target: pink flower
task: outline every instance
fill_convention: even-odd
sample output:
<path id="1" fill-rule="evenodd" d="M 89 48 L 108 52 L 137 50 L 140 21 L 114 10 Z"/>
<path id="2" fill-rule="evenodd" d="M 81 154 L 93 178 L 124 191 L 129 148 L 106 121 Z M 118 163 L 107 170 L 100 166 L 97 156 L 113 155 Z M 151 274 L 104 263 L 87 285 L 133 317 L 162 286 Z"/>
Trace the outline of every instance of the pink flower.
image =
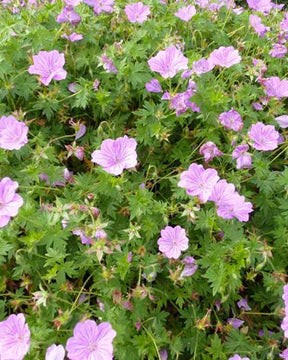
<path id="1" fill-rule="evenodd" d="M 14 314 L 10 315 L 5 321 L 0 322 L 0 335 L 1 333 L 0 342 L 0 350 L 1 360 L 22 360 L 27 353 L 29 349 L 30 345 L 30 331 L 27 324 L 25 322 L 25 315 L 21 313 L 16 315 Z"/>
<path id="2" fill-rule="evenodd" d="M 211 161 L 215 157 L 223 155 L 223 151 L 222 153 L 213 142 L 207 141 L 209 142 L 204 143 L 200 148 L 199 153 L 204 156 L 205 163 Z"/>
<path id="3" fill-rule="evenodd" d="M 83 39 L 83 35 L 81 34 L 79 34 L 74 32 L 69 35 L 65 34 L 64 35 L 63 33 L 62 38 L 64 38 L 72 42 L 74 42 L 79 41 Z"/>
<path id="4" fill-rule="evenodd" d="M 113 60 L 109 58 L 108 58 L 106 54 L 102 54 L 100 58 L 101 63 L 104 68 L 107 72 L 112 72 L 116 73 L 118 72 L 113 63 Z"/>
<path id="5" fill-rule="evenodd" d="M 113 360 L 113 347 L 112 343 L 117 333 L 112 329 L 111 324 L 107 322 L 103 322 L 98 325 L 94 320 L 86 320 L 86 321 L 77 323 L 74 329 L 73 333 L 73 337 L 69 338 L 66 345 L 67 355 L 68 359 L 73 360 Z"/>
<path id="6" fill-rule="evenodd" d="M 57 345 L 53 344 L 47 349 L 45 357 L 45 360 L 64 360 L 65 354 L 65 350 L 63 346 L 61 345 Z"/>
<path id="7" fill-rule="evenodd" d="M 244 321 L 241 320 L 236 318 L 228 318 L 227 321 L 230 324 L 235 328 L 237 328 L 241 327 L 244 322 Z"/>
<path id="8" fill-rule="evenodd" d="M 234 356 L 229 358 L 228 360 L 251 360 L 249 358 L 245 357 L 246 358 L 242 358 L 237 354 L 235 355 Z"/>
<path id="9" fill-rule="evenodd" d="M 235 193 L 235 187 L 233 184 L 229 183 L 224 179 L 222 179 L 216 183 L 213 189 L 210 196 L 209 197 L 209 201 L 214 201 L 217 207 L 228 202 Z"/>
<path id="10" fill-rule="evenodd" d="M 96 14 L 100 16 L 101 12 L 112 13 L 114 10 L 114 0 L 92 0 L 93 4 L 92 6 L 94 7 L 93 9 Z M 87 1 L 86 3 L 89 5 L 90 5 Z"/>
<path id="11" fill-rule="evenodd" d="M 158 80 L 156 79 L 152 79 L 147 83 L 145 84 L 146 90 L 149 92 L 158 93 L 162 92 L 162 89 L 160 84 Z"/>
<path id="12" fill-rule="evenodd" d="M 193 112 L 200 112 L 200 109 L 196 106 L 197 105 L 189 100 L 193 95 L 194 94 L 193 90 L 187 90 L 186 92 L 180 93 L 175 94 L 170 100 L 170 109 L 174 110 L 175 108 L 176 112 L 176 116 L 179 116 L 184 113 L 190 108 Z"/>
<path id="13" fill-rule="evenodd" d="M 267 13 L 272 9 L 273 5 L 271 1 L 272 0 L 247 0 L 248 5 L 250 8 L 250 9 L 264 13 Z"/>
<path id="14" fill-rule="evenodd" d="M 287 128 L 288 126 L 288 115 L 282 115 L 280 116 L 275 118 L 276 121 L 281 128 Z"/>
<path id="15" fill-rule="evenodd" d="M 241 117 L 239 113 L 236 110 L 235 111 L 233 107 L 230 111 L 221 113 L 219 117 L 219 120 L 220 122 L 225 128 L 230 129 L 235 131 L 239 131 L 241 130 L 243 126 L 243 122 Z"/>
<path id="16" fill-rule="evenodd" d="M 104 140 L 101 145 L 101 149 L 97 150 L 92 153 L 92 162 L 96 163 L 102 166 L 103 170 L 111 174 L 116 175 L 120 175 L 124 169 L 127 169 L 135 167 L 137 163 L 137 156 L 136 149 L 137 143 L 135 139 L 126 136 L 115 139 L 117 140 L 108 139 Z"/>
<path id="17" fill-rule="evenodd" d="M 288 97 L 288 80 L 284 79 L 282 80 L 278 77 L 273 76 L 273 77 L 263 79 L 263 84 L 265 88 L 267 96 L 276 97 L 280 99 L 284 97 Z"/>
<path id="18" fill-rule="evenodd" d="M 136 2 L 138 3 L 130 4 L 126 5 L 124 10 L 128 19 L 131 23 L 137 23 L 141 24 L 145 21 L 146 21 L 150 13 L 150 9 L 149 6 L 144 6 L 142 2 Z"/>
<path id="19" fill-rule="evenodd" d="M 196 263 L 194 258 L 190 256 L 186 256 L 182 261 L 185 265 L 183 270 L 182 271 L 180 275 L 180 277 L 193 276 L 196 271 L 198 267 L 198 266 Z"/>
<path id="20" fill-rule="evenodd" d="M 221 46 L 220 48 L 213 51 L 210 55 L 208 60 L 214 65 L 218 65 L 222 67 L 228 68 L 236 64 L 240 63 L 241 59 L 241 57 L 239 54 L 238 50 L 235 50 L 232 46 L 226 47 Z"/>
<path id="21" fill-rule="evenodd" d="M 198 196 L 200 201 L 204 203 L 206 202 L 211 194 L 214 187 L 219 179 L 218 172 L 214 169 L 207 169 L 205 170 L 203 166 L 195 163 L 192 163 L 189 168 L 188 171 L 184 171 L 181 175 L 180 180 L 178 184 L 179 187 L 186 188 L 187 194 L 193 196 Z"/>
<path id="22" fill-rule="evenodd" d="M 196 10 L 195 6 L 191 5 L 190 5 L 183 7 L 178 9 L 178 10 L 175 14 L 175 16 L 186 22 L 187 22 L 196 14 Z"/>
<path id="23" fill-rule="evenodd" d="M 177 259 L 181 255 L 181 251 L 184 251 L 188 249 L 188 245 L 189 241 L 185 234 L 185 229 L 179 226 L 174 227 L 166 226 L 161 232 L 161 236 L 157 242 L 159 246 L 159 250 L 168 258 L 172 258 Z"/>
<path id="24" fill-rule="evenodd" d="M 252 156 L 247 152 L 249 148 L 249 145 L 245 144 L 244 144 L 237 146 L 235 149 L 232 153 L 232 157 L 233 159 L 237 159 L 236 164 L 236 168 L 239 169 L 247 168 L 251 168 L 252 158 Z"/>
<path id="25" fill-rule="evenodd" d="M 164 78 L 173 78 L 179 70 L 186 70 L 188 67 L 188 59 L 183 55 L 181 51 L 174 46 L 170 46 L 170 47 L 163 51 L 159 51 L 157 55 L 149 60 L 148 63 L 151 70 L 159 73 Z"/>
<path id="26" fill-rule="evenodd" d="M 78 5 L 83 1 L 81 0 L 64 0 L 65 4 L 68 6 L 72 6 L 74 7 Z"/>
<path id="27" fill-rule="evenodd" d="M 10 218 L 16 216 L 18 213 L 19 208 L 23 205 L 23 199 L 20 195 L 16 194 L 16 190 L 18 187 L 18 183 L 13 181 L 10 178 L 6 177 L 0 181 L 0 205 L 1 203 L 0 212 L 0 228 L 6 226 L 10 220 Z"/>
<path id="28" fill-rule="evenodd" d="M 286 55 L 287 51 L 287 49 L 285 45 L 277 44 L 273 44 L 273 50 L 270 51 L 269 54 L 271 57 L 278 58 L 282 58 Z"/>
<path id="29" fill-rule="evenodd" d="M 203 58 L 199 60 L 194 62 L 192 66 L 193 72 L 199 75 L 206 73 L 210 71 L 215 67 L 214 63 L 212 63 L 212 61 L 208 59 Z"/>
<path id="30" fill-rule="evenodd" d="M 241 298 L 243 299 L 240 299 L 237 303 L 238 308 L 242 309 L 242 307 L 245 311 L 249 311 L 252 310 L 248 304 L 246 299 L 245 298 Z"/>
<path id="31" fill-rule="evenodd" d="M 39 51 L 38 55 L 34 55 L 33 58 L 34 64 L 29 67 L 28 72 L 31 74 L 35 74 L 40 75 L 40 80 L 45 86 L 49 85 L 52 79 L 57 80 L 62 80 L 66 78 L 67 72 L 63 68 L 65 61 L 64 54 L 60 54 L 57 50 L 53 50 L 48 52 L 46 51 Z"/>
<path id="32" fill-rule="evenodd" d="M 0 119 L 0 148 L 8 150 L 18 150 L 25 145 L 29 141 L 27 136 L 29 128 L 26 126 L 24 122 L 17 121 L 12 115 L 7 117 L 3 116 Z"/>
<path id="33" fill-rule="evenodd" d="M 266 125 L 260 122 L 257 123 L 252 125 L 251 129 L 248 132 L 249 139 L 252 140 L 251 146 L 257 150 L 268 151 L 276 149 L 278 145 L 278 139 L 280 135 L 273 125 Z"/>
<path id="34" fill-rule="evenodd" d="M 73 25 L 74 25 L 78 24 L 81 20 L 81 16 L 77 13 L 74 10 L 73 6 L 65 6 L 62 11 L 58 16 L 56 20 L 58 24 L 59 23 L 69 23 Z"/>
<path id="35" fill-rule="evenodd" d="M 264 36 L 266 32 L 270 30 L 270 28 L 265 26 L 262 24 L 262 20 L 259 16 L 255 15 L 250 15 L 249 17 L 249 21 L 251 26 L 260 37 L 262 37 Z"/>
<path id="36" fill-rule="evenodd" d="M 288 360 L 288 348 L 286 349 L 281 353 L 279 355 L 280 357 L 286 360 Z"/>

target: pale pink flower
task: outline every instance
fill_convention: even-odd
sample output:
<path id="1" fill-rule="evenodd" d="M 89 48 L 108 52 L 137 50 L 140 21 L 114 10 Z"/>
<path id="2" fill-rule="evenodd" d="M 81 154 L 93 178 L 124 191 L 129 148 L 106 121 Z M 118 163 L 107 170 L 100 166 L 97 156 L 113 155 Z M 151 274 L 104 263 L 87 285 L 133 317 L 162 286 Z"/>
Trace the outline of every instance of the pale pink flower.
<path id="1" fill-rule="evenodd" d="M 29 141 L 27 136 L 28 132 L 28 128 L 24 122 L 17 121 L 13 116 L 2 116 L 0 119 L 0 148 L 8 150 L 18 150 L 22 147 Z"/>
<path id="2" fill-rule="evenodd" d="M 150 14 L 150 10 L 149 6 L 144 6 L 142 2 L 138 2 L 133 4 L 128 4 L 126 5 L 124 10 L 128 19 L 131 23 L 137 23 L 141 24 L 145 21 L 146 21 L 148 17 Z"/>
<path id="3" fill-rule="evenodd" d="M 195 163 L 192 163 L 189 168 L 188 171 L 184 171 L 181 175 L 180 180 L 178 184 L 179 187 L 186 188 L 187 194 L 193 196 L 198 196 L 200 201 L 204 203 L 206 202 L 211 194 L 214 187 L 219 179 L 218 172 L 214 169 L 207 169 L 205 170 L 203 166 Z"/>
<path id="4" fill-rule="evenodd" d="M 64 360 L 65 354 L 65 350 L 63 346 L 62 345 L 58 345 L 54 344 L 47 348 L 47 349 L 45 357 L 45 360 Z"/>
<path id="5" fill-rule="evenodd" d="M 288 97 L 288 80 L 286 79 L 280 80 L 280 78 L 275 76 L 272 77 L 263 79 L 262 78 L 262 82 L 265 88 L 266 92 L 267 95 L 271 97 L 276 97 L 280 99 L 284 97 Z"/>
<path id="6" fill-rule="evenodd" d="M 249 139 L 252 140 L 251 146 L 257 150 L 268 151 L 276 149 L 278 145 L 278 139 L 280 135 L 273 125 L 266 125 L 260 122 L 256 122 L 258 123 L 252 125 L 250 130 L 248 132 Z"/>
<path id="7" fill-rule="evenodd" d="M 216 66 L 217 65 L 225 68 L 229 68 L 234 65 L 240 63 L 241 59 L 241 57 L 239 54 L 238 50 L 235 50 L 232 46 L 226 47 L 221 46 L 221 47 L 213 51 L 210 55 L 208 60 L 213 64 Z"/>
<path id="8" fill-rule="evenodd" d="M 206 73 L 210 71 L 215 67 L 214 63 L 212 63 L 212 61 L 208 59 L 203 58 L 197 61 L 193 62 L 192 67 L 193 72 L 199 75 Z"/>
<path id="9" fill-rule="evenodd" d="M 186 70 L 188 67 L 188 59 L 183 55 L 181 51 L 174 46 L 171 46 L 165 50 L 159 51 L 157 55 L 149 60 L 148 63 L 151 70 L 159 73 L 164 78 L 173 78 L 179 70 Z"/>
<path id="10" fill-rule="evenodd" d="M 189 240 L 186 236 L 185 231 L 186 230 L 179 226 L 174 227 L 166 226 L 161 232 L 161 236 L 158 240 L 159 250 L 168 258 L 172 258 L 177 259 L 181 255 L 181 251 L 184 251 L 188 249 Z"/>
<path id="11" fill-rule="evenodd" d="M 196 10 L 195 6 L 191 5 L 190 5 L 183 7 L 178 9 L 178 10 L 175 14 L 175 16 L 186 22 L 187 22 L 196 14 Z"/>
<path id="12" fill-rule="evenodd" d="M 287 128 L 288 126 L 288 115 L 282 115 L 275 118 L 275 119 L 278 124 L 281 128 Z"/>
<path id="13" fill-rule="evenodd" d="M 210 141 L 209 141 L 205 143 L 200 147 L 199 153 L 204 156 L 204 161 L 207 162 L 211 161 L 215 157 L 223 155 L 223 152 L 220 151 L 216 145 L 216 144 Z"/>
<path id="14" fill-rule="evenodd" d="M 127 169 L 135 167 L 137 163 L 137 156 L 136 149 L 137 143 L 135 139 L 126 136 L 115 139 L 117 140 L 108 139 L 104 140 L 101 145 L 101 149 L 97 150 L 92 153 L 92 162 L 96 163 L 101 166 L 107 172 L 114 175 L 120 175 L 124 169 Z"/>
<path id="15" fill-rule="evenodd" d="M 225 128 L 230 129 L 235 131 L 239 131 L 241 130 L 243 126 L 243 122 L 241 116 L 233 107 L 230 111 L 221 113 L 219 116 L 219 120 L 220 122 Z"/>
<path id="16" fill-rule="evenodd" d="M 236 164 L 237 169 L 250 168 L 251 168 L 252 160 L 252 156 L 248 153 L 249 147 L 249 145 L 247 144 L 243 144 L 238 146 L 237 146 L 233 152 L 232 153 L 232 157 L 233 159 L 237 159 Z"/>
<path id="17" fill-rule="evenodd" d="M 23 198 L 19 195 L 15 193 L 18 187 L 18 183 L 13 181 L 10 178 L 6 177 L 0 181 L 0 205 L 1 203 L 0 210 L 0 228 L 6 226 L 10 220 L 10 218 L 16 216 L 18 213 L 19 209 L 23 204 Z"/>

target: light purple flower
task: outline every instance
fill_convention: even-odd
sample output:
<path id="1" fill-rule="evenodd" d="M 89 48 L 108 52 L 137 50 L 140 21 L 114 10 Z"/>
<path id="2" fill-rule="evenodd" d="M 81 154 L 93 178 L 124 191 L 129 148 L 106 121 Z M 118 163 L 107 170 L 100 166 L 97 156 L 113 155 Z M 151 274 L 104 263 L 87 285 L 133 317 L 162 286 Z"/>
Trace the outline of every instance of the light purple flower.
<path id="1" fill-rule="evenodd" d="M 236 164 L 236 168 L 239 169 L 247 168 L 251 168 L 252 160 L 252 156 L 247 152 L 249 149 L 249 145 L 247 144 L 244 144 L 237 146 L 233 152 L 232 153 L 232 157 L 233 159 L 237 159 Z"/>
<path id="2" fill-rule="evenodd" d="M 267 96 L 276 97 L 280 99 L 284 97 L 288 97 L 288 80 L 284 79 L 282 80 L 278 77 L 273 76 L 273 77 L 263 79 L 263 84 L 265 88 Z"/>
<path id="3" fill-rule="evenodd" d="M 167 90 L 165 93 L 164 91 L 163 97 L 162 95 L 161 100 L 170 100 L 171 98 L 171 96 L 169 92 Z"/>
<path id="4" fill-rule="evenodd" d="M 213 64 L 216 65 L 226 68 L 229 68 L 234 65 L 240 63 L 241 59 L 241 57 L 239 54 L 238 50 L 235 50 L 232 46 L 226 47 L 221 46 L 221 47 L 213 51 L 210 55 L 208 60 Z"/>
<path id="5" fill-rule="evenodd" d="M 40 80 L 45 86 L 49 85 L 52 79 L 57 80 L 62 80 L 66 78 L 67 72 L 63 68 L 65 63 L 65 59 L 64 54 L 60 53 L 56 50 L 48 51 L 41 51 L 36 55 L 33 56 L 33 60 L 34 64 L 29 67 L 28 72 L 31 74 L 35 74 L 40 75 Z"/>
<path id="6" fill-rule="evenodd" d="M 62 345 L 58 345 L 54 344 L 47 349 L 45 357 L 45 360 L 64 360 L 65 354 L 65 350 L 63 346 Z"/>
<path id="7" fill-rule="evenodd" d="M 84 0 L 85 3 L 91 6 L 93 6 L 94 13 L 100 16 L 101 12 L 112 13 L 114 10 L 114 0 Z"/>
<path id="8" fill-rule="evenodd" d="M 210 71 L 215 67 L 214 63 L 212 63 L 212 61 L 208 59 L 203 58 L 199 60 L 194 62 L 192 66 L 192 71 L 198 75 L 200 75 L 206 73 Z"/>
<path id="9" fill-rule="evenodd" d="M 282 321 L 281 325 L 281 329 L 285 332 L 284 333 L 285 338 L 288 338 L 288 318 L 287 314 L 286 314 Z"/>
<path id="10" fill-rule="evenodd" d="M 247 301 L 247 299 L 244 298 L 240 299 L 237 303 L 238 308 L 242 309 L 240 308 L 242 308 L 246 311 L 248 311 L 252 310 L 248 304 Z"/>
<path id="11" fill-rule="evenodd" d="M 29 141 L 27 136 L 28 132 L 28 128 L 24 122 L 17 121 L 13 116 L 2 116 L 0 119 L 0 148 L 8 150 L 18 150 L 22 147 Z"/>
<path id="12" fill-rule="evenodd" d="M 180 275 L 180 277 L 192 276 L 196 271 L 198 267 L 194 258 L 190 256 L 186 256 L 182 261 L 185 265 L 183 270 L 182 271 Z"/>
<path id="13" fill-rule="evenodd" d="M 252 103 L 252 105 L 254 109 L 254 110 L 258 111 L 262 111 L 263 110 L 263 106 L 259 103 Z"/>
<path id="14" fill-rule="evenodd" d="M 242 358 L 237 354 L 235 355 L 234 356 L 229 358 L 228 360 L 250 360 L 248 357 Z"/>
<path id="15" fill-rule="evenodd" d="M 100 81 L 96 78 L 93 83 L 93 89 L 94 91 L 98 91 L 99 85 L 100 85 Z"/>
<path id="16" fill-rule="evenodd" d="M 74 42 L 79 41 L 83 39 L 83 35 L 78 33 L 72 32 L 74 33 L 69 34 L 71 35 L 64 34 L 63 33 L 62 38 L 64 38 L 72 42 Z"/>
<path id="17" fill-rule="evenodd" d="M 78 84 L 74 82 L 75 83 L 69 83 L 68 86 L 68 90 L 73 93 L 75 93 L 79 90 L 77 90 Z"/>
<path id="18" fill-rule="evenodd" d="M 146 21 L 150 13 L 150 9 L 149 6 L 144 6 L 142 2 L 138 2 L 133 4 L 128 4 L 126 5 L 124 10 L 128 19 L 131 23 L 137 23 L 141 24 L 145 21 Z"/>
<path id="19" fill-rule="evenodd" d="M 181 51 L 174 46 L 171 46 L 165 50 L 159 51 L 157 55 L 149 60 L 148 63 L 151 70 L 159 73 L 164 78 L 173 78 L 179 70 L 186 70 L 188 67 L 188 59 L 183 55 Z"/>
<path id="20" fill-rule="evenodd" d="M 211 194 L 214 187 L 219 179 L 218 172 L 214 169 L 207 169 L 205 170 L 203 166 L 195 163 L 192 163 L 187 171 L 182 172 L 178 186 L 186 189 L 188 195 L 194 196 L 198 196 L 200 201 L 204 203 L 206 202 Z"/>
<path id="21" fill-rule="evenodd" d="M 25 315 L 21 313 L 16 315 L 14 314 L 10 315 L 5 321 L 0 322 L 0 342 L 1 360 L 22 360 L 27 353 L 29 349 L 30 345 L 30 331 L 27 324 L 25 322 Z"/>
<path id="22" fill-rule="evenodd" d="M 116 73 L 118 72 L 113 63 L 113 60 L 109 58 L 108 58 L 106 54 L 102 54 L 100 58 L 101 63 L 104 68 L 107 72 L 112 72 Z"/>
<path id="23" fill-rule="evenodd" d="M 23 198 L 19 195 L 15 193 L 18 187 L 18 183 L 13 181 L 9 177 L 4 177 L 0 182 L 0 205 L 1 203 L 0 212 L 0 228 L 6 226 L 10 220 L 10 218 L 16 216 L 18 213 L 19 209 L 23 204 Z"/>
<path id="24" fill-rule="evenodd" d="M 266 125 L 260 122 L 256 122 L 258 123 L 252 125 L 251 129 L 248 132 L 249 139 L 252 140 L 251 146 L 257 150 L 268 151 L 276 149 L 278 145 L 279 132 L 277 131 L 273 125 Z"/>
<path id="25" fill-rule="evenodd" d="M 269 54 L 271 57 L 278 58 L 283 58 L 287 53 L 287 49 L 285 45 L 277 44 L 273 44 L 273 50 L 270 51 Z"/>
<path id="26" fill-rule="evenodd" d="M 182 72 L 184 73 L 181 74 L 181 78 L 185 79 L 190 77 L 193 73 L 193 71 L 189 69 Z"/>
<path id="27" fill-rule="evenodd" d="M 168 358 L 168 354 L 166 349 L 164 349 L 159 352 L 160 354 L 161 360 L 167 360 Z"/>
<path id="28" fill-rule="evenodd" d="M 287 128 L 288 126 L 288 115 L 282 115 L 280 116 L 275 118 L 276 121 L 281 128 Z"/>
<path id="29" fill-rule="evenodd" d="M 252 204 L 249 202 L 245 202 L 244 196 L 240 196 L 235 190 L 235 186 L 232 184 L 226 182 L 228 181 L 221 179 L 213 188 L 208 200 L 210 201 L 214 201 L 217 208 L 217 215 L 225 219 L 232 219 L 235 217 L 241 222 L 249 220 L 249 215 L 253 210 Z"/>
<path id="30" fill-rule="evenodd" d="M 94 237 L 89 237 L 85 232 L 85 230 L 79 229 L 80 230 L 75 230 L 71 232 L 75 235 L 81 236 L 80 237 L 81 243 L 83 244 L 87 244 L 91 245 L 92 244 L 94 239 L 92 238 Z"/>
<path id="31" fill-rule="evenodd" d="M 196 14 L 196 10 L 195 6 L 191 5 L 190 5 L 183 7 L 178 9 L 178 10 L 175 14 L 175 16 L 186 22 L 187 22 Z"/>
<path id="32" fill-rule="evenodd" d="M 261 12 L 266 14 L 272 9 L 273 5 L 271 1 L 272 0 L 247 0 L 248 5 L 250 8 L 250 9 Z"/>
<path id="33" fill-rule="evenodd" d="M 235 328 L 237 328 L 241 327 L 244 322 L 244 321 L 241 320 L 236 318 L 228 318 L 227 321 L 230 324 Z"/>
<path id="34" fill-rule="evenodd" d="M 260 37 L 262 37 L 264 36 L 266 32 L 270 30 L 270 28 L 262 24 L 262 20 L 259 16 L 251 14 L 249 17 L 249 21 L 251 26 Z"/>
<path id="35" fill-rule="evenodd" d="M 83 1 L 81 0 L 64 0 L 65 4 L 68 6 L 72 6 L 74 7 L 78 5 Z"/>
<path id="36" fill-rule="evenodd" d="M 81 16 L 77 13 L 74 10 L 73 6 L 65 6 L 62 11 L 58 16 L 56 20 L 58 24 L 59 23 L 69 23 L 73 25 L 74 25 L 78 24 L 81 20 Z"/>
<path id="37" fill-rule="evenodd" d="M 136 149 L 137 143 L 135 139 L 126 136 L 115 139 L 117 140 L 108 139 L 104 140 L 101 145 L 101 149 L 97 150 L 92 153 L 92 162 L 96 163 L 102 166 L 103 170 L 111 174 L 116 175 L 120 175 L 124 169 L 127 169 L 135 167 L 137 163 L 137 156 Z"/>
<path id="38" fill-rule="evenodd" d="M 181 251 L 184 251 L 188 249 L 189 240 L 186 236 L 185 231 L 186 230 L 179 226 L 174 227 L 166 226 L 161 232 L 161 236 L 157 242 L 159 246 L 159 250 L 168 258 L 172 258 L 177 259 L 181 255 Z"/>
<path id="39" fill-rule="evenodd" d="M 73 360 L 113 360 L 113 346 L 112 342 L 116 335 L 116 331 L 112 329 L 111 324 L 107 322 L 103 322 L 98 325 L 94 320 L 86 320 L 86 321 L 77 323 L 74 329 L 73 333 L 73 337 L 69 338 L 66 345 L 67 355 L 68 359 Z"/>
<path id="40" fill-rule="evenodd" d="M 146 90 L 149 92 L 158 93 L 162 92 L 162 89 L 160 84 L 158 80 L 156 79 L 151 79 L 150 81 L 145 84 Z"/>
<path id="41" fill-rule="evenodd" d="M 186 92 L 180 93 L 175 94 L 170 100 L 170 109 L 175 110 L 176 110 L 176 116 L 179 116 L 184 113 L 190 108 L 193 112 L 200 112 L 200 109 L 196 106 L 197 105 L 189 100 L 193 95 L 194 94 L 193 90 L 187 90 Z"/>
<path id="42" fill-rule="evenodd" d="M 286 349 L 281 353 L 279 355 L 280 357 L 286 360 L 288 360 L 288 348 Z"/>
<path id="43" fill-rule="evenodd" d="M 235 131 L 239 131 L 241 130 L 243 126 L 243 122 L 241 116 L 233 107 L 230 111 L 221 113 L 219 116 L 219 120 L 220 122 L 225 128 L 230 129 Z"/>
<path id="44" fill-rule="evenodd" d="M 204 156 L 204 161 L 207 162 L 211 161 L 215 157 L 223 155 L 223 151 L 222 153 L 217 147 L 216 144 L 210 141 L 209 141 L 205 143 L 200 147 L 199 153 Z"/>
<path id="45" fill-rule="evenodd" d="M 288 12 L 287 14 L 286 12 L 285 17 L 281 23 L 280 24 L 281 30 L 286 33 L 287 31 L 288 33 Z"/>
<path id="46" fill-rule="evenodd" d="M 75 135 L 75 140 L 77 140 L 83 136 L 85 135 L 86 131 L 86 126 L 84 124 L 80 124 L 79 127 L 79 128 Z"/>

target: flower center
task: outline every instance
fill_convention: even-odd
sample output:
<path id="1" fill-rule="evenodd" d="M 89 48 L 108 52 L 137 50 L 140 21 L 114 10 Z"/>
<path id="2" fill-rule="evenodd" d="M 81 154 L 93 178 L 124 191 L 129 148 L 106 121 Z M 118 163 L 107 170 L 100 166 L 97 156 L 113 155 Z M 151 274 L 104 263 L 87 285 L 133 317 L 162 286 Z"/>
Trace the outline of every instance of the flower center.
<path id="1" fill-rule="evenodd" d="M 97 347 L 95 343 L 90 343 L 88 347 L 88 348 L 90 352 L 94 352 L 95 351 Z"/>

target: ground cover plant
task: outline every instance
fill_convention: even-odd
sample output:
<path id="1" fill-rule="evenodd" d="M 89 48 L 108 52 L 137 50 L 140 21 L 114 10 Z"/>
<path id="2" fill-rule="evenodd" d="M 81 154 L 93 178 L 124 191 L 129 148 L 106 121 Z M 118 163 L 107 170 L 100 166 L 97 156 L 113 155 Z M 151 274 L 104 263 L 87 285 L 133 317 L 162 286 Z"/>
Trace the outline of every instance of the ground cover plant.
<path id="1" fill-rule="evenodd" d="M 287 283 L 288 229 L 288 108 L 288 65 L 287 60 L 288 14 L 286 5 L 268 0 L 197 0 L 193 1 L 149 0 L 142 1 L 104 0 L 26 1 L 2 0 L 0 8 L 0 360 L 42 359 L 56 360 L 215 359 L 245 360 L 288 359 L 288 287 Z"/>

